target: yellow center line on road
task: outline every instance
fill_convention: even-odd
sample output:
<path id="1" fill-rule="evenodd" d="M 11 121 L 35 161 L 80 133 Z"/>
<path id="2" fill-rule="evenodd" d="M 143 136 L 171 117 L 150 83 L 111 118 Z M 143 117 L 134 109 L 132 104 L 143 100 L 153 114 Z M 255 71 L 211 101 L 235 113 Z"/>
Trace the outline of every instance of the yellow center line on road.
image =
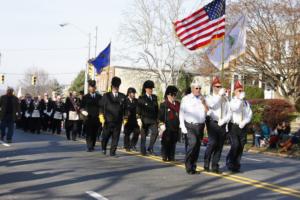
<path id="1" fill-rule="evenodd" d="M 217 177 L 227 179 L 236 182 L 253 186 L 253 187 L 266 189 L 278 193 L 286 195 L 295 197 L 300 198 L 300 191 L 295 190 L 291 188 L 289 188 L 274 184 L 272 184 L 265 182 L 241 176 L 233 175 L 235 174 L 225 173 L 219 174 L 208 172 L 202 171 L 205 170 L 201 167 L 197 167 L 197 170 L 204 174 Z M 141 154 L 133 152 L 129 152 L 122 150 L 117 150 L 120 152 L 133 155 L 136 156 L 160 162 L 166 164 L 170 164 L 176 166 L 176 167 L 185 168 L 185 164 L 178 162 L 168 162 L 162 161 L 161 157 L 157 156 L 142 156 Z"/>
<path id="2" fill-rule="evenodd" d="M 300 199 L 300 191 L 291 188 L 285 187 L 278 185 L 245 177 L 243 176 L 239 176 L 234 174 L 226 173 L 218 174 L 204 171 L 203 167 L 198 166 L 196 170 L 201 171 L 202 174 L 210 175 L 208 176 L 213 176 L 226 179 L 231 181 L 248 185 L 258 188 L 260 188 L 272 191 L 276 193 L 283 194 L 283 195 L 292 196 Z M 143 158 L 156 161 L 161 163 L 168 164 L 185 169 L 185 167 L 184 163 L 176 161 L 174 162 L 168 162 L 162 161 L 161 157 L 157 156 L 150 155 L 146 156 L 142 156 L 142 155 L 136 152 L 128 152 L 124 150 L 118 149 L 117 151 L 127 154 L 128 154 Z M 78 141 L 86 143 L 85 142 L 85 141 L 81 139 Z"/>

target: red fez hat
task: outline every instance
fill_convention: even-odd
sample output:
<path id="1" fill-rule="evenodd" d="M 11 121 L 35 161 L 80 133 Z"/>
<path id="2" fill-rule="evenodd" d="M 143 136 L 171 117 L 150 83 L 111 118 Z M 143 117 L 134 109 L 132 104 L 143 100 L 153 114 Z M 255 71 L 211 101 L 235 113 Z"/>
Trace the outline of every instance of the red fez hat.
<path id="1" fill-rule="evenodd" d="M 241 89 L 243 89 L 243 87 L 241 83 L 239 83 L 241 82 L 237 80 L 235 83 L 234 88 L 234 90 Z"/>
<path id="2" fill-rule="evenodd" d="M 212 85 L 220 84 L 221 86 L 221 82 L 219 78 L 220 77 L 215 77 L 212 82 Z"/>

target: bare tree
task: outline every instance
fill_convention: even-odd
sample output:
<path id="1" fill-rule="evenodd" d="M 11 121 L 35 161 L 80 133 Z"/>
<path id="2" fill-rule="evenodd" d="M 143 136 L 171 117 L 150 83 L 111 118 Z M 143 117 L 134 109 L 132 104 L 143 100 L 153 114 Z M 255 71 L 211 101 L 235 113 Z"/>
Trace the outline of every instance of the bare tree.
<path id="1" fill-rule="evenodd" d="M 126 19 L 121 28 L 126 40 L 135 47 L 134 57 L 129 58 L 135 62 L 134 63 L 142 66 L 146 66 L 151 72 L 156 74 L 157 78 L 163 83 L 163 87 L 169 84 L 177 84 L 180 69 L 184 67 L 189 53 L 184 49 L 177 39 L 174 32 L 173 22 L 178 19 L 180 12 L 182 12 L 182 0 L 135 0 L 132 9 L 125 13 Z"/>
<path id="2" fill-rule="evenodd" d="M 291 103 L 295 103 L 300 101 L 300 17 L 300 2 L 297 0 L 242 0 L 230 3 L 229 11 L 234 18 L 241 13 L 245 13 L 248 17 L 247 46 L 246 56 L 244 65 L 246 70 L 250 73 L 254 73 L 261 74 L 260 79 L 267 85 L 278 91 L 279 94 L 290 100 Z"/>
<path id="3" fill-rule="evenodd" d="M 20 81 L 19 87 L 21 87 L 24 93 L 28 93 L 34 96 L 41 95 L 42 95 L 46 92 L 50 94 L 53 91 L 60 92 L 61 88 L 59 85 L 58 81 L 55 79 L 50 79 L 49 76 L 48 72 L 42 69 L 35 68 L 31 68 L 27 70 L 26 71 L 26 72 L 23 79 L 21 80 Z M 33 76 L 37 76 L 36 85 L 32 85 L 32 78 Z"/>

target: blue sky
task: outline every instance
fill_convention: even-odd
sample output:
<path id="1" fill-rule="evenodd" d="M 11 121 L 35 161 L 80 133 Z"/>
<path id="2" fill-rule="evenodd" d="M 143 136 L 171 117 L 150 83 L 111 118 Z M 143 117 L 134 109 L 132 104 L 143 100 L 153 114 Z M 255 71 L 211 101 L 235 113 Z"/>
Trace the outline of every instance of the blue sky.
<path id="1" fill-rule="evenodd" d="M 88 37 L 83 34 L 70 25 L 62 28 L 58 25 L 66 22 L 74 24 L 87 32 L 91 32 L 93 37 L 95 34 L 95 27 L 98 26 L 98 51 L 104 48 L 112 40 L 112 53 L 117 51 L 116 47 L 123 47 L 131 44 L 125 44 L 118 40 L 119 27 L 124 17 L 123 13 L 135 0 L 28 0 L 0 0 L 0 44 L 1 60 L 0 73 L 6 73 L 6 84 L 0 86 L 0 90 L 8 85 L 13 86 L 17 86 L 23 74 L 27 69 L 32 67 L 45 69 L 53 77 L 57 78 L 61 84 L 69 84 L 80 70 L 84 68 L 88 53 Z M 193 11 L 208 0 L 183 0 L 188 12 Z M 111 65 L 127 65 L 122 61 L 114 58 Z M 92 56 L 95 55 L 94 47 L 92 47 Z"/>

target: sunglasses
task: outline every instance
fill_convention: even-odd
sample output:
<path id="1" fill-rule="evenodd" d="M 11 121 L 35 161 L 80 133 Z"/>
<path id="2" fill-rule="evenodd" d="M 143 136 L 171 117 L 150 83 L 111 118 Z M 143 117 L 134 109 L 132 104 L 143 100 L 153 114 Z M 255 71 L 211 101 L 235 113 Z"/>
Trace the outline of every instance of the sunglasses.
<path id="1" fill-rule="evenodd" d="M 199 90 L 201 89 L 201 87 L 197 87 L 194 89 Z"/>
<path id="2" fill-rule="evenodd" d="M 238 90 L 238 92 L 243 92 L 243 90 Z"/>
<path id="3" fill-rule="evenodd" d="M 216 88 L 221 88 L 223 86 L 213 86 Z"/>

